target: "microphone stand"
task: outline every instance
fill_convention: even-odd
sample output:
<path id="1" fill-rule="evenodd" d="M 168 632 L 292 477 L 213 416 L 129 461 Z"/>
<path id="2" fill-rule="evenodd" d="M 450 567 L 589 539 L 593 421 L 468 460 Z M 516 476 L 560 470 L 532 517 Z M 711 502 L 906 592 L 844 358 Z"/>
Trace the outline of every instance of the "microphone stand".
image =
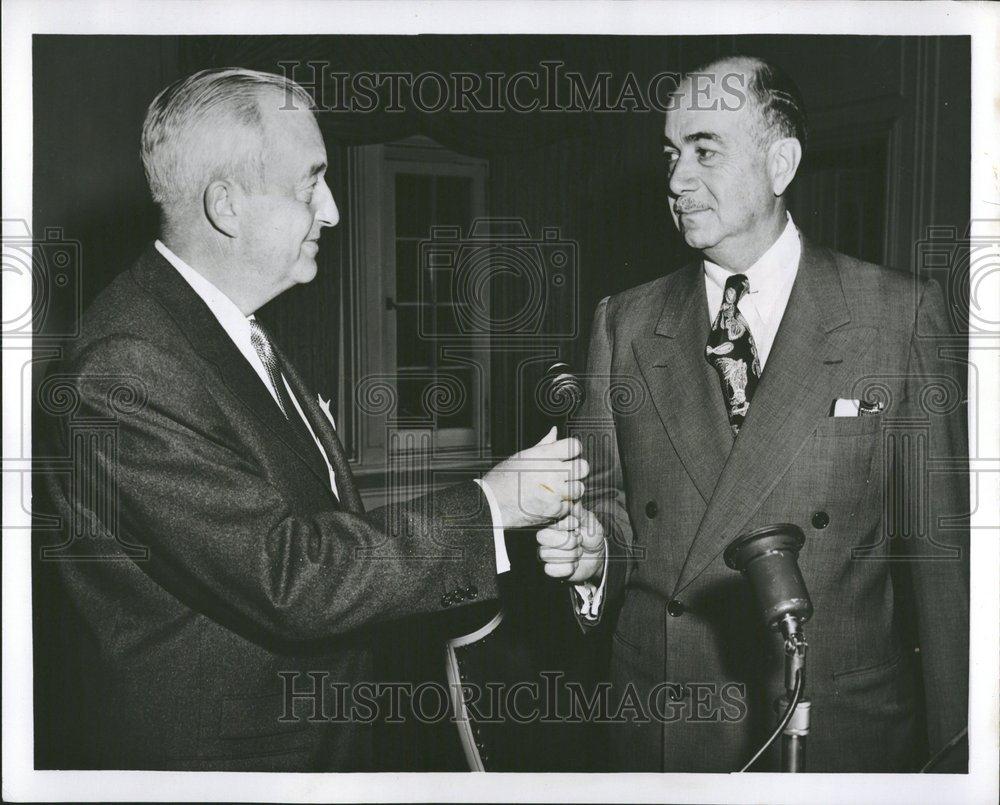
<path id="1" fill-rule="evenodd" d="M 794 708 L 782 731 L 782 771 L 796 773 L 805 772 L 806 741 L 809 731 L 810 701 L 802 698 L 805 682 L 805 676 L 807 644 L 797 617 L 787 612 L 778 624 L 784 639 L 784 674 L 786 693 L 776 701 L 775 708 L 781 714 L 794 702 Z"/>
<path id="2" fill-rule="evenodd" d="M 803 699 L 807 645 L 801 627 L 813 615 L 813 606 L 797 563 L 797 556 L 805 541 L 804 533 L 795 524 L 781 523 L 759 528 L 738 537 L 727 546 L 723 557 L 726 565 L 744 575 L 750 584 L 765 621 L 769 627 L 779 631 L 784 639 L 784 672 L 785 694 L 777 699 L 775 706 L 780 715 L 778 724 L 767 740 L 740 771 L 748 771 L 781 734 L 782 738 L 782 772 L 805 772 L 806 741 L 809 731 L 810 702 Z"/>

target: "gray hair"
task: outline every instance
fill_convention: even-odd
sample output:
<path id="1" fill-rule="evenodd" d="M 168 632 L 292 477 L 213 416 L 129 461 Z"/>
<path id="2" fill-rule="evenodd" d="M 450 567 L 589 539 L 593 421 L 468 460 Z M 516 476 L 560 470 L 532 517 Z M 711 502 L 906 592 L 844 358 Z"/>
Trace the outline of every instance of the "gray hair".
<path id="1" fill-rule="evenodd" d="M 303 87 L 280 75 L 241 68 L 204 70 L 175 82 L 160 92 L 149 106 L 142 129 L 141 148 L 142 161 L 153 200 L 165 210 L 196 200 L 208 182 L 222 178 L 235 180 L 250 193 L 261 188 L 264 180 L 265 133 L 260 104 L 263 92 L 269 88 L 281 92 L 284 99 L 281 109 L 313 109 L 313 100 Z"/>
<path id="2" fill-rule="evenodd" d="M 808 135 L 808 125 L 805 105 L 801 91 L 791 76 L 775 63 L 757 56 L 736 54 L 715 58 L 692 70 L 687 74 L 712 72 L 723 66 L 746 70 L 748 75 L 747 89 L 749 98 L 754 102 L 759 118 L 755 133 L 759 143 L 765 147 L 779 138 L 793 137 L 799 140 L 801 147 L 805 152 Z"/>

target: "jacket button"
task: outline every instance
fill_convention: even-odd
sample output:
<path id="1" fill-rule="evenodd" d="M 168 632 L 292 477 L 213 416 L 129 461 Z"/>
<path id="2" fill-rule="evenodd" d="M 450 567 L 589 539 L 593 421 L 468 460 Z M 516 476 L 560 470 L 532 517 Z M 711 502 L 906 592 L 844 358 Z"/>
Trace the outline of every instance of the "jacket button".
<path id="1" fill-rule="evenodd" d="M 817 511 L 812 516 L 811 521 L 814 528 L 819 529 L 823 529 L 827 527 L 830 521 L 830 518 L 827 512 L 823 511 Z"/>
<path id="2" fill-rule="evenodd" d="M 645 507 L 645 511 L 647 518 L 651 519 L 655 518 L 658 512 L 658 507 L 655 501 L 649 501 Z"/>
<path id="3" fill-rule="evenodd" d="M 667 613 L 673 617 L 680 617 L 685 611 L 685 607 L 682 602 L 676 599 L 670 600 L 667 605 Z"/>

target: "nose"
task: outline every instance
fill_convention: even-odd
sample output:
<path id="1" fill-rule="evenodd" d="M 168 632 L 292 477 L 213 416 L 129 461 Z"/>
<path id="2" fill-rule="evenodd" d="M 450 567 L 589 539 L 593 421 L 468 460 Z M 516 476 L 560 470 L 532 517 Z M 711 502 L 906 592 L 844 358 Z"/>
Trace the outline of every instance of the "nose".
<path id="1" fill-rule="evenodd" d="M 314 194 L 313 202 L 315 207 L 315 218 L 319 222 L 321 227 L 331 227 L 336 226 L 339 221 L 339 210 L 333 196 L 325 180 L 320 181 Z"/>
<path id="2" fill-rule="evenodd" d="M 690 155 L 681 154 L 673 165 L 669 178 L 669 191 L 671 196 L 678 197 L 682 194 L 696 189 L 698 184 L 695 170 L 696 164 L 694 158 Z"/>

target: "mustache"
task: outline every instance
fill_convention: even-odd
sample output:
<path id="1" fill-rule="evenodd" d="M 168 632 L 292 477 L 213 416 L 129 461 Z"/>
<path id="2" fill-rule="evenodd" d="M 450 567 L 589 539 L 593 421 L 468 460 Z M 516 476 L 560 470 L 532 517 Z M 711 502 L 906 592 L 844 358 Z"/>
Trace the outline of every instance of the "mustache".
<path id="1" fill-rule="evenodd" d="M 710 209 L 708 205 L 693 198 L 686 196 L 682 196 L 674 203 L 673 208 L 676 214 L 681 214 L 690 213 Z"/>

